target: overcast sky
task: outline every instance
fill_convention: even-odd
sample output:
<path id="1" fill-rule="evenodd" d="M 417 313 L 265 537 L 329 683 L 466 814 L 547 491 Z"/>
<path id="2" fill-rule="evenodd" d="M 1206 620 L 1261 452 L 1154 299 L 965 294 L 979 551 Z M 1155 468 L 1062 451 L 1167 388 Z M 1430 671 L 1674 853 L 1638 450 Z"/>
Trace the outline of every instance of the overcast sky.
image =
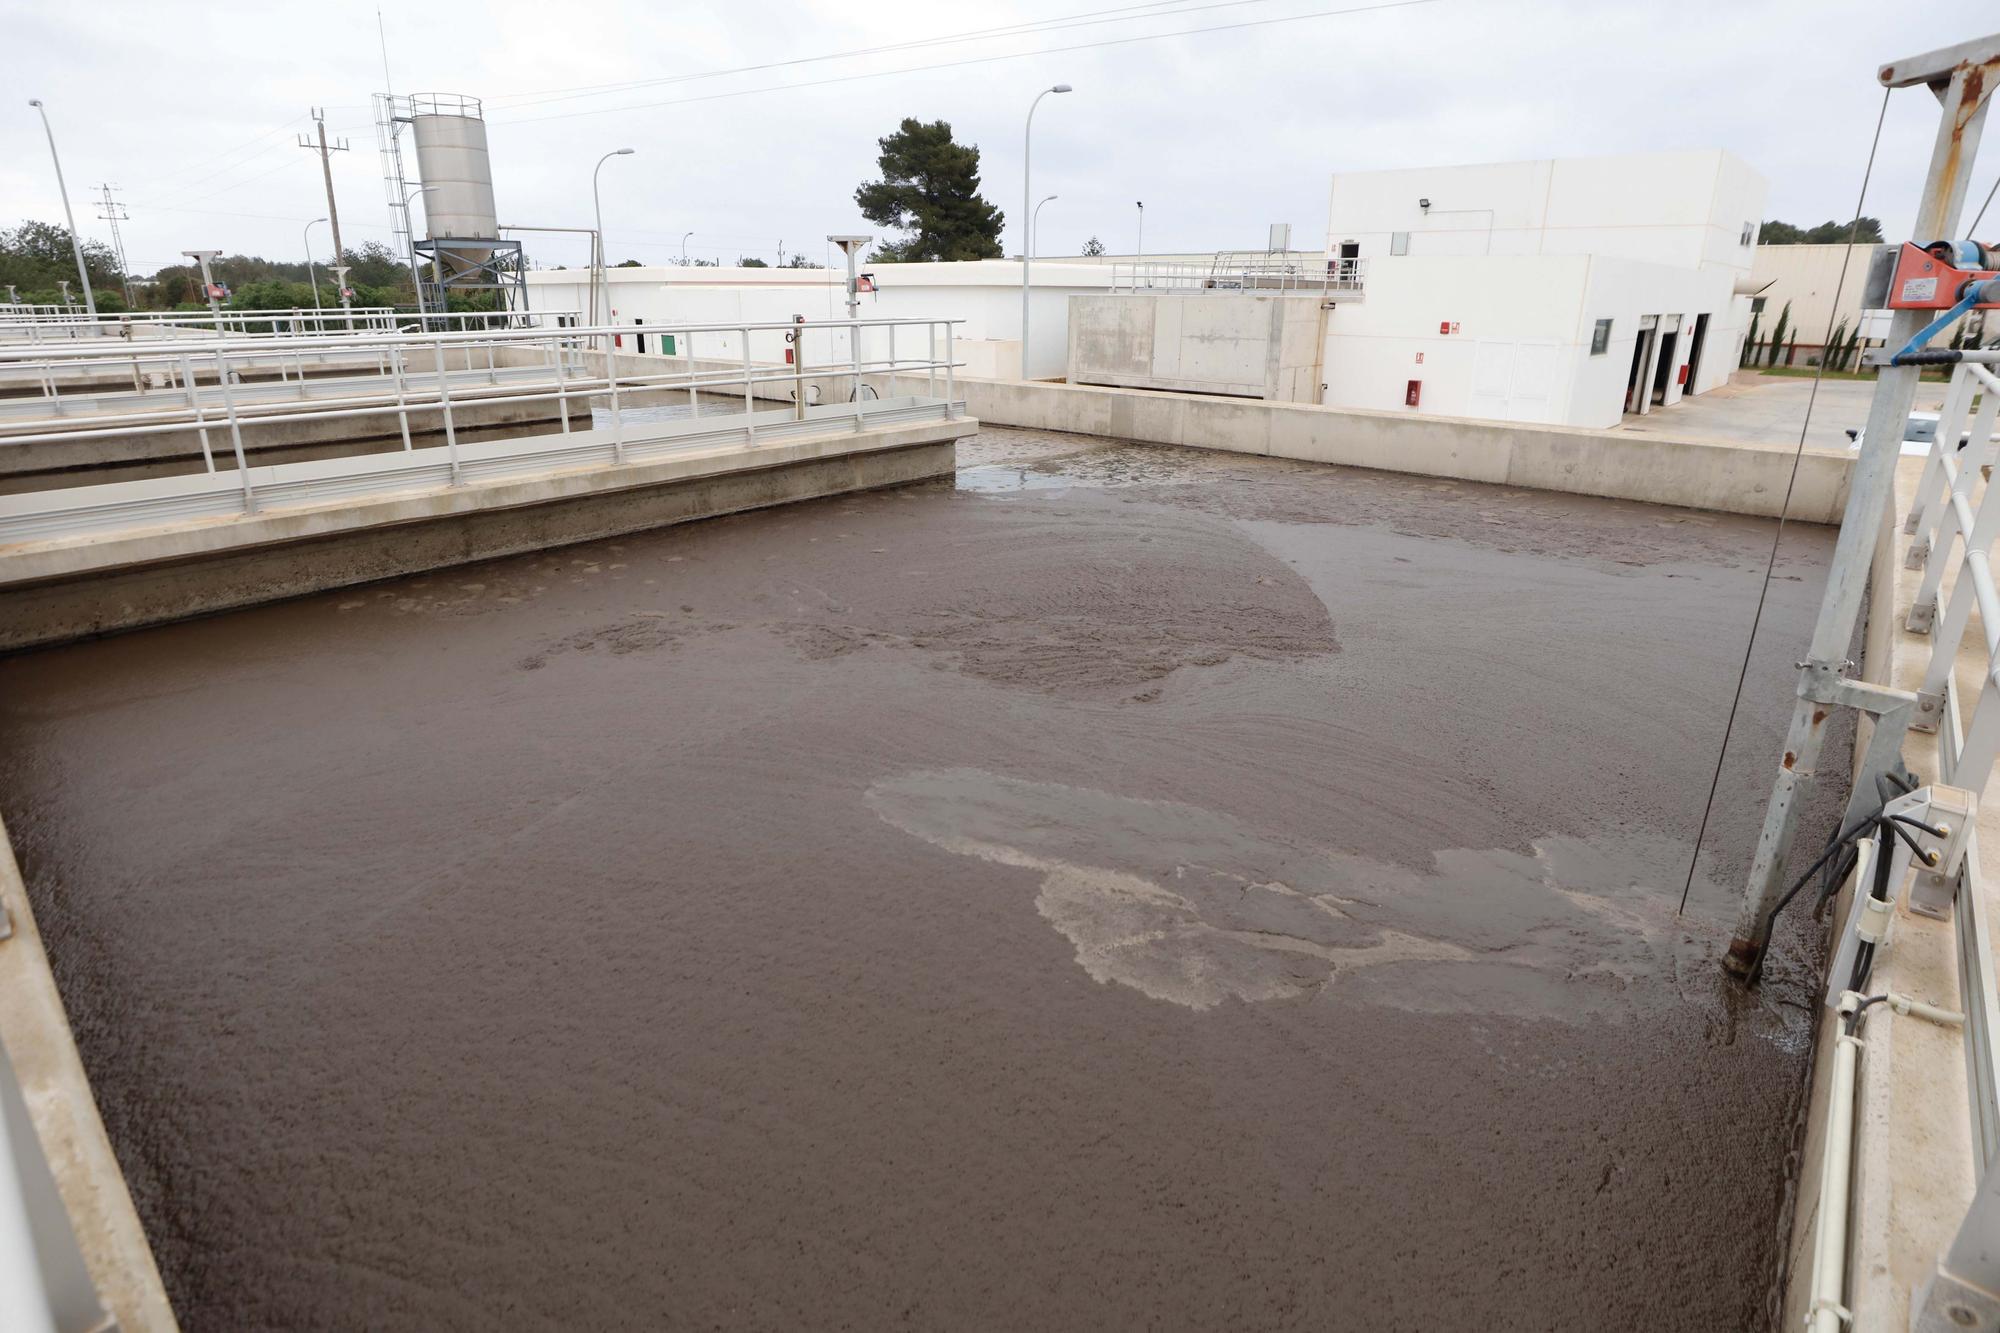
<path id="1" fill-rule="evenodd" d="M 1728 148 L 1769 179 L 1768 215 L 1803 224 L 1850 216 L 1882 96 L 1876 66 L 2000 26 L 1980 5 L 1934 7 L 1896 33 L 1880 0 L 1689 0 L 1676 4 L 1439 0 L 1351 12 L 1357 0 L 1196 0 L 1136 6 L 1128 0 L 993 0 L 975 5 L 876 0 L 663 0 L 382 4 L 394 90 L 462 92 L 485 99 L 500 220 L 524 225 L 589 226 L 591 164 L 608 148 L 635 147 L 602 171 L 609 257 L 661 263 L 681 253 L 723 260 L 798 251 L 823 258 L 827 233 L 872 230 L 851 202 L 856 185 L 874 175 L 876 140 L 905 116 L 944 120 L 983 152 L 984 193 L 1007 213 L 1010 252 L 1022 194 L 1022 119 L 1036 91 L 1060 80 L 1076 91 L 1043 101 L 1035 125 L 1034 194 L 1059 196 L 1041 212 L 1041 253 L 1074 253 L 1094 234 L 1113 252 L 1130 252 L 1143 199 L 1147 251 L 1261 247 L 1269 222 L 1291 221 L 1296 243 L 1322 244 L 1331 171 L 1683 148 Z M 10 95 L 0 113 L 0 225 L 62 216 L 33 96 L 47 102 L 81 230 L 109 240 L 94 187 L 111 181 L 131 216 L 123 231 L 132 270 L 146 273 L 196 246 L 298 258 L 302 226 L 326 213 L 318 158 L 295 144 L 315 104 L 352 150 L 335 156 L 334 179 L 347 244 L 390 237 L 369 99 L 386 85 L 372 1 L 0 0 L 0 43 Z M 1903 235 L 1936 127 L 1935 101 L 1921 89 L 1894 94 L 1866 210 Z M 1001 27 L 1056 22 L 1064 26 L 858 55 L 848 53 Z M 583 262 L 581 242 L 527 237 L 541 265 Z M 2000 172 L 2000 147 L 1976 164 L 1971 211 Z M 643 81 L 651 85 L 580 97 L 580 90 Z M 1148 41 L 1146 35 L 1254 24 Z"/>

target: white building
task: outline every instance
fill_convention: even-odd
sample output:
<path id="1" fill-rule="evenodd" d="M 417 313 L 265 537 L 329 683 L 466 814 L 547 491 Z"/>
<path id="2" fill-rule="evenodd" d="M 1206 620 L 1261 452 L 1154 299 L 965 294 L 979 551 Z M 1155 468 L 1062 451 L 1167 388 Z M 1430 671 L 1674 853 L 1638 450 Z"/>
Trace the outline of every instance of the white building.
<path id="1" fill-rule="evenodd" d="M 1766 186 L 1748 166 L 1728 152 L 1711 150 L 1337 174 L 1332 181 L 1327 252 L 1329 261 L 1358 260 L 1366 264 L 1362 297 L 1337 301 L 1327 317 L 1321 402 L 1331 405 L 1602 427 L 1724 383 L 1736 365 L 1749 313 L 1747 289 Z"/>

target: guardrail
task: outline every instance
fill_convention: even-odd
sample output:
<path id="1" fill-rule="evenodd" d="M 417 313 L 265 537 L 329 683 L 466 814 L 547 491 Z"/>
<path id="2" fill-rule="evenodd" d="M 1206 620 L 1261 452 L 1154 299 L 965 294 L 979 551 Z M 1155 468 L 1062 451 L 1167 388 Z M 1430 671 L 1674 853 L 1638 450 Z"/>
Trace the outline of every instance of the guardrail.
<path id="1" fill-rule="evenodd" d="M 1952 377 L 1929 458 L 1903 530 L 1914 535 L 1904 563 L 1924 571 L 1904 626 L 1933 640 L 1909 729 L 1939 733 L 1936 782 L 1910 791 L 1893 778 L 1883 784 L 1881 810 L 1841 831 L 1851 839 L 1823 892 L 1845 881 L 1853 896 L 1829 974 L 1826 1002 L 1839 1014 L 1807 1320 L 1814 1333 L 1838 1333 L 1854 1317 L 1846 1305 L 1849 1196 L 1858 1131 L 1856 1105 L 1868 1014 L 1877 1006 L 1962 1030 L 1976 1187 L 1955 1235 L 1918 1297 L 1911 1327 L 1988 1329 L 2000 1322 L 2000 1142 L 2000 997 L 1973 822 L 2000 753 L 2000 604 L 1990 563 L 1991 546 L 2000 534 L 2000 488 L 1986 483 L 2000 408 L 2000 377 L 1987 367 L 2000 353 L 1967 352 Z M 1961 1006 L 1956 1012 L 1893 993 L 1866 994 L 1877 949 L 1888 947 L 1893 908 L 1906 883 L 1909 910 L 1952 923 Z M 1982 639 L 1968 723 L 1957 665 L 1973 612 L 1978 611 Z"/>
<path id="2" fill-rule="evenodd" d="M 248 464 L 242 435 L 245 425 L 394 417 L 405 453 L 413 452 L 412 416 L 435 416 L 445 437 L 444 461 L 451 485 L 464 479 L 458 439 L 459 414 L 473 406 L 550 402 L 562 436 L 572 433 L 572 411 L 606 407 L 611 461 L 624 463 L 628 400 L 635 392 L 685 392 L 688 422 L 740 416 L 750 442 L 780 414 L 756 410 L 759 387 L 775 386 L 793 420 L 833 424 L 846 417 L 862 430 L 869 415 L 895 406 L 870 397 L 867 376 L 925 374 L 925 402 L 942 400 L 946 419 L 956 414 L 956 319 L 878 319 L 782 323 L 638 324 L 456 333 L 390 334 L 369 339 L 305 338 L 288 340 L 286 349 L 301 355 L 328 348 L 378 358 L 385 371 L 371 380 L 345 381 L 335 396 L 309 401 L 245 402 L 240 397 L 236 371 L 242 358 L 270 353 L 270 342 L 248 337 L 187 345 L 168 354 L 80 345 L 62 358 L 36 353 L 34 363 L 55 373 L 99 363 L 165 365 L 176 375 L 175 388 L 157 407 L 75 420 L 64 430 L 0 428 L 0 447 L 196 431 L 206 473 L 222 472 L 233 459 L 243 512 L 259 509 L 257 471 Z M 53 536 L 64 529 L 42 497 L 83 495 L 87 486 L 66 492 L 40 492 L 0 500 L 0 541 Z M 645 334 L 672 354 L 621 353 L 617 340 Z M 848 390 L 846 404 L 815 403 L 829 388 Z M 30 355 L 0 347 L 0 367 Z M 76 501 L 67 512 L 95 511 L 92 501 Z M 214 432 L 227 432 L 228 450 L 214 448 Z M 502 366 L 503 350 L 527 365 Z M 213 381 L 214 392 L 196 391 L 203 380 Z"/>
<path id="3" fill-rule="evenodd" d="M 1113 292 L 1190 291 L 1244 291 L 1317 293 L 1359 293 L 1365 286 L 1367 260 L 1356 258 L 1333 259 L 1322 262 L 1307 258 L 1289 257 L 1262 252 L 1220 253 L 1211 261 L 1138 261 L 1113 263 Z"/>
<path id="4" fill-rule="evenodd" d="M 93 317 L 71 312 L 26 315 L 13 312 L 37 308 L 0 306 L 0 345 L 62 343 L 102 339 L 127 341 L 193 337 L 256 336 L 290 337 L 332 335 L 359 336 L 399 331 L 470 331 L 487 329 L 538 327 L 548 321 L 549 312 L 518 310 L 503 311 L 419 312 L 390 307 L 247 309 L 124 312 Z"/>

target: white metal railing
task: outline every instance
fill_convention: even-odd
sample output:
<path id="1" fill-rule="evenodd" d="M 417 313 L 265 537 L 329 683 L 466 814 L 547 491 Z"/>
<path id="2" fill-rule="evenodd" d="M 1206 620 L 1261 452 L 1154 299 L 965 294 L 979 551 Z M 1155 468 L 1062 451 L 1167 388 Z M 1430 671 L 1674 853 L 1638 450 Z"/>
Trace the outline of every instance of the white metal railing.
<path id="1" fill-rule="evenodd" d="M 14 314 L 23 307 L 0 306 L 0 345 L 193 336 L 366 334 L 388 331 L 419 317 L 390 307 L 246 309 L 123 312 L 92 317 L 79 311 L 50 314 Z M 512 318 L 520 320 L 526 312 L 514 312 Z"/>
<path id="2" fill-rule="evenodd" d="M 1975 1180 L 1973 1199 L 1918 1301 L 1913 1326 L 1993 1328 L 1988 1294 L 2000 1292 L 2000 1124 L 2000 998 L 1973 820 L 2000 755 L 2000 607 L 1989 556 L 2000 531 L 2000 488 L 1986 484 L 2000 408 L 2000 380 L 1989 367 L 1996 353 L 1968 352 L 1953 374 L 1921 482 L 1904 526 L 1913 536 L 1905 564 L 1924 570 L 1904 627 L 1933 638 L 1911 729 L 1938 731 L 1936 783 L 1892 798 L 1858 835 L 1848 915 L 1829 975 L 1827 1001 L 1838 1013 L 1807 1323 L 1817 1333 L 1838 1333 L 1854 1317 L 1846 1307 L 1849 1196 L 1860 1124 L 1855 1101 L 1865 1051 L 1864 1024 L 1872 1005 L 1962 1030 Z M 1907 879 L 1909 909 L 1952 922 L 1960 1008 L 1954 1012 L 1899 994 L 1865 994 L 1874 949 L 1886 946 L 1893 905 Z M 1975 610 L 1982 635 L 1967 721 L 1957 662 Z"/>
<path id="3" fill-rule="evenodd" d="M 1228 291 L 1295 292 L 1310 294 L 1359 293 L 1365 285 L 1367 260 L 1356 258 L 1327 259 L 1274 252 L 1220 252 L 1210 261 L 1122 261 L 1113 264 L 1113 291 L 1118 292 L 1163 291 Z"/>
<path id="4" fill-rule="evenodd" d="M 248 464 L 243 432 L 247 426 L 394 418 L 405 455 L 424 452 L 413 441 L 412 418 L 429 418 L 444 435 L 441 462 L 452 486 L 463 482 L 459 418 L 472 407 L 546 403 L 562 437 L 594 433 L 573 427 L 572 412 L 606 407 L 607 432 L 609 449 L 611 463 L 627 462 L 626 410 L 633 395 L 686 394 L 686 423 L 739 429 L 750 444 L 785 418 L 821 429 L 846 421 L 860 431 L 872 416 L 939 404 L 946 420 L 956 415 L 956 324 L 951 319 L 875 319 L 850 321 L 593 326 L 546 329 L 291 339 L 286 347 L 299 354 L 328 348 L 380 358 L 382 374 L 343 382 L 333 397 L 245 401 L 239 387 L 238 362 L 270 350 L 269 340 L 239 338 L 187 344 L 170 354 L 78 344 L 63 360 L 38 351 L 36 364 L 62 371 L 76 365 L 170 362 L 178 378 L 156 406 L 73 420 L 60 430 L 0 428 L 0 449 L 99 438 L 196 433 L 206 475 L 233 474 L 242 512 L 260 508 L 260 472 Z M 89 493 L 137 483 L 0 497 L 0 543 L 105 528 L 105 506 Z M 925 376 L 923 396 L 882 400 L 866 382 L 875 375 Z M 346 493 L 354 493 L 353 472 L 388 466 L 380 454 L 340 460 Z M 618 345 L 643 334 L 652 348 L 645 355 Z M 0 367 L 30 355 L 0 348 Z M 758 411 L 758 398 L 787 404 L 781 412 Z M 213 437 L 223 432 L 227 448 L 217 449 Z"/>

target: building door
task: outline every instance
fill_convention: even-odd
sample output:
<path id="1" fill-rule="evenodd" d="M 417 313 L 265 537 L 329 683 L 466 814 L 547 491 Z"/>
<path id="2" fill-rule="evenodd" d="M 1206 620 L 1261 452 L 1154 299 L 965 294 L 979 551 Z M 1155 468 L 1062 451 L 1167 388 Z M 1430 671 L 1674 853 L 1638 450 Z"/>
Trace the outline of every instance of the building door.
<path id="1" fill-rule="evenodd" d="M 1695 320 L 1688 359 L 1688 367 L 1684 393 L 1691 394 L 1695 392 L 1700 361 L 1705 341 L 1710 316 L 1705 313 L 1697 316 Z"/>
<path id="2" fill-rule="evenodd" d="M 1628 374 L 1628 382 L 1623 411 L 1629 413 L 1640 411 L 1642 406 L 1639 385 L 1647 360 L 1647 354 L 1654 335 L 1651 316 L 1637 332 L 1631 365 Z"/>
<path id="3" fill-rule="evenodd" d="M 1664 325 L 1658 334 L 1659 348 L 1652 378 L 1650 399 L 1653 404 L 1663 405 L 1668 395 L 1668 388 L 1674 374 L 1679 331 L 1677 319 L 1675 325 L 1669 328 Z"/>

